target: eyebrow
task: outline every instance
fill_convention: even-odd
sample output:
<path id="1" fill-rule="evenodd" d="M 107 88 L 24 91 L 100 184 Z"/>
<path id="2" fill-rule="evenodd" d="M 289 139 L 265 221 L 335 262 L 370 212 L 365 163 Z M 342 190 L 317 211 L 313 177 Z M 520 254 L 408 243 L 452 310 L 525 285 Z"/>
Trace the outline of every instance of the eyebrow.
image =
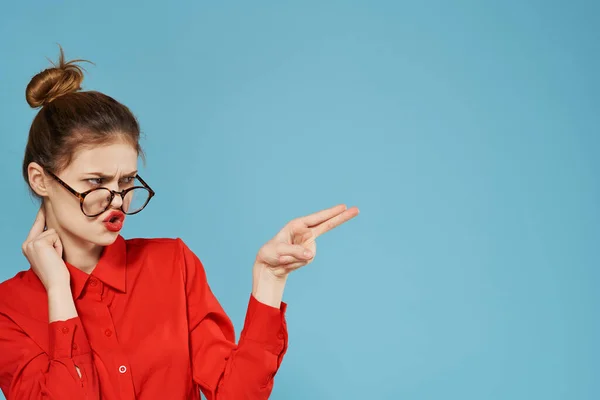
<path id="1" fill-rule="evenodd" d="M 87 172 L 82 175 L 92 175 L 97 176 L 104 179 L 110 179 L 114 178 L 114 175 L 107 175 L 100 172 Z M 120 176 L 133 176 L 137 175 L 138 170 L 135 170 L 129 173 L 123 174 Z"/>

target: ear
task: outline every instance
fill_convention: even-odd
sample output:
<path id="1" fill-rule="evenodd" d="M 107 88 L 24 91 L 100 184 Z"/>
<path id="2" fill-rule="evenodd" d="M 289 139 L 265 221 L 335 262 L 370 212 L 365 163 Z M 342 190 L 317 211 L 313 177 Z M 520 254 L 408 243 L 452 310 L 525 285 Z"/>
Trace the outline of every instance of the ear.
<path id="1" fill-rule="evenodd" d="M 31 162 L 28 166 L 28 181 L 30 186 L 34 192 L 38 195 L 42 197 L 48 197 L 48 179 L 44 171 L 44 168 L 35 162 Z"/>

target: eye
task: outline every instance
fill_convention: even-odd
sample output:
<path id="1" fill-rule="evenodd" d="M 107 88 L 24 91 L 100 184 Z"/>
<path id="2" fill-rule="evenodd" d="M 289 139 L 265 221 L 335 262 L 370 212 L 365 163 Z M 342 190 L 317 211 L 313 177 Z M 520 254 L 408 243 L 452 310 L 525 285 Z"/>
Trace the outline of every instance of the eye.
<path id="1" fill-rule="evenodd" d="M 135 176 L 132 176 L 128 177 L 124 177 L 122 180 L 123 183 L 128 184 L 132 183 L 135 179 Z"/>
<path id="2" fill-rule="evenodd" d="M 97 186 L 102 184 L 103 182 L 103 178 L 90 178 L 86 180 L 91 184 Z"/>

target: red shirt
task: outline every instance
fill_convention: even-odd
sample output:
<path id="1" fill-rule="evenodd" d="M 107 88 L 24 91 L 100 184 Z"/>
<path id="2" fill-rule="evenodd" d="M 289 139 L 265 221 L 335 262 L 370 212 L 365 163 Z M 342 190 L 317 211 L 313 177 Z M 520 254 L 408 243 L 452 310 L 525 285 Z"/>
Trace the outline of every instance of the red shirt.
<path id="1" fill-rule="evenodd" d="M 287 331 L 285 317 L 286 303 L 278 309 L 259 302 L 251 295 L 239 345 L 235 344 L 234 326 L 209 288 L 202 263 L 181 239 L 123 239 L 120 235 L 114 244 L 106 247 L 95 269 L 89 275 L 67 263 L 71 276 L 71 287 L 79 317 L 49 323 L 47 293 L 32 269 L 23 271 L 0 285 L 0 387 L 8 400 L 44 398 L 62 400 L 101 399 L 105 400 L 200 399 L 199 390 L 210 400 L 267 399 L 272 390 L 274 376 L 287 349 Z"/>

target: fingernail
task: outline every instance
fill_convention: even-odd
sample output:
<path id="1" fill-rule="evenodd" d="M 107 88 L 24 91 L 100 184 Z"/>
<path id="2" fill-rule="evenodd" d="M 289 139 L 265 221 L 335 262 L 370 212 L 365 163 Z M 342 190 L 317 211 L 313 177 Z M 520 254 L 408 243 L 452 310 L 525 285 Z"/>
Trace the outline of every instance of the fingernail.
<path id="1" fill-rule="evenodd" d="M 312 257 L 312 252 L 307 250 L 307 251 L 304 252 L 304 256 L 308 258 Z"/>

